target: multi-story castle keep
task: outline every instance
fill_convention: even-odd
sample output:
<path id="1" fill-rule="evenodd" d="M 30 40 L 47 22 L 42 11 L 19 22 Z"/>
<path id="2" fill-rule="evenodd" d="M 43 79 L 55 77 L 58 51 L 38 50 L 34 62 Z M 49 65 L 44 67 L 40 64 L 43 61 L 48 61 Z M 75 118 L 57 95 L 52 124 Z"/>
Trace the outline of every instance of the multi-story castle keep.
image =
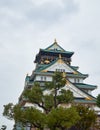
<path id="1" fill-rule="evenodd" d="M 88 74 L 84 74 L 78 71 L 79 67 L 77 66 L 72 66 L 71 64 L 72 60 L 71 60 L 74 53 L 74 52 L 67 51 L 60 46 L 55 40 L 54 43 L 45 49 L 40 49 L 37 55 L 36 55 L 34 63 L 36 63 L 36 65 L 35 69 L 30 76 L 28 75 L 26 76 L 25 81 L 25 85 L 24 89 L 29 88 L 31 88 L 36 81 L 40 83 L 41 87 L 43 87 L 44 83 L 44 82 L 48 81 L 52 81 L 52 77 L 55 71 L 57 71 L 64 72 L 64 73 L 66 77 L 66 85 L 63 87 L 67 90 L 69 90 L 73 92 L 74 98 L 74 102 L 76 103 L 80 103 L 85 105 L 89 104 L 88 105 L 95 109 L 96 104 L 96 100 L 94 96 L 92 96 L 91 92 L 97 88 L 97 86 L 84 83 L 84 81 L 88 76 Z M 21 95 L 19 99 L 19 103 L 25 106 L 26 107 L 31 105 L 30 103 L 26 102 L 26 101 L 22 95 Z"/>

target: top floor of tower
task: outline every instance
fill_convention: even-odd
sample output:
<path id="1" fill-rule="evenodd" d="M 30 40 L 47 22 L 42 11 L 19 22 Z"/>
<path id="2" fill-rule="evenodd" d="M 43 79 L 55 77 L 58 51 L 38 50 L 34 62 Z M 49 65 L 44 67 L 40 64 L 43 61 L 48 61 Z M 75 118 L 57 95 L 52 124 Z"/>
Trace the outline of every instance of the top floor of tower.
<path id="1" fill-rule="evenodd" d="M 48 47 L 44 49 L 40 49 L 38 54 L 37 54 L 34 62 L 38 64 L 48 64 L 53 61 L 60 56 L 66 63 L 70 65 L 71 63 L 71 58 L 74 53 L 74 52 L 67 51 L 62 48 L 57 42 L 56 39 L 53 44 Z"/>

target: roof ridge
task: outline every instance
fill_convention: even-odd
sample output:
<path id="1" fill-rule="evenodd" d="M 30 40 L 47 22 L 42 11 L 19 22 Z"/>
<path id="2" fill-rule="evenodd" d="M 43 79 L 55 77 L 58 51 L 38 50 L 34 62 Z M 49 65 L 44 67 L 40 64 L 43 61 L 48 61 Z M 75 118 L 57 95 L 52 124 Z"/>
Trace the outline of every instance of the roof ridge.
<path id="1" fill-rule="evenodd" d="M 88 93 L 87 93 L 79 88 L 73 83 L 67 79 L 68 81 L 76 87 L 81 91 L 91 97 L 95 99 L 96 99 L 96 98 Z"/>

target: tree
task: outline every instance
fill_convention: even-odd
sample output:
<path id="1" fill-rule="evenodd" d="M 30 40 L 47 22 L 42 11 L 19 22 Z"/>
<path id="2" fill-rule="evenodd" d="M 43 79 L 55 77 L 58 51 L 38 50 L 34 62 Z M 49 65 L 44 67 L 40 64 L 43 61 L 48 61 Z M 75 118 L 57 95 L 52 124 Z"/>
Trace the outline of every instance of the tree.
<path id="1" fill-rule="evenodd" d="M 60 130 L 65 130 L 69 128 L 74 125 L 75 125 L 75 124 L 80 118 L 80 116 L 79 116 L 77 111 L 76 111 L 75 107 L 68 108 L 66 109 L 62 107 L 58 107 L 60 108 L 52 109 L 51 111 L 48 115 L 48 127 L 52 130 L 57 130 L 55 129 Z"/>
<path id="2" fill-rule="evenodd" d="M 96 102 L 98 107 L 100 107 L 100 94 L 98 94 Z"/>
<path id="3" fill-rule="evenodd" d="M 6 105 L 4 105 L 3 117 L 4 116 L 11 120 L 13 119 L 13 105 L 14 107 L 13 103 L 9 103 Z"/>
<path id="4" fill-rule="evenodd" d="M 12 103 L 8 103 L 10 104 L 4 106 L 4 111 L 3 115 L 9 118 L 10 119 L 14 119 L 16 123 L 17 122 L 21 122 L 23 126 L 24 125 L 28 123 L 30 123 L 30 125 L 38 128 L 41 130 L 45 127 L 49 127 L 50 125 L 50 121 L 53 119 L 50 117 L 54 117 L 54 113 L 56 116 L 58 113 L 59 118 L 54 118 L 58 121 L 64 119 L 62 123 L 61 121 L 59 124 L 59 129 L 65 129 L 65 127 L 68 128 L 72 125 L 76 124 L 75 123 L 79 118 L 78 113 L 77 115 L 76 109 L 74 110 L 74 108 L 58 108 L 59 105 L 63 104 L 67 104 L 72 102 L 73 100 L 73 93 L 70 91 L 69 90 L 67 91 L 63 89 L 66 83 L 66 79 L 61 72 L 56 72 L 53 77 L 53 81 L 51 82 L 46 82 L 43 89 L 41 89 L 41 86 L 37 83 L 35 83 L 33 87 L 30 89 L 26 89 L 23 93 L 24 99 L 25 99 L 33 104 L 37 105 L 38 107 L 42 109 L 42 111 L 41 111 L 36 108 L 30 107 L 32 108 L 26 108 L 22 106 L 19 105 L 21 104 L 13 105 Z M 69 120 L 69 121 L 67 124 L 66 121 Z M 58 126 L 55 126 L 55 128 L 58 128 Z M 69 117 L 73 117 L 73 121 L 72 118 Z M 63 113 L 66 112 L 66 114 Z M 72 112 L 74 111 L 74 113 Z M 60 117 L 59 115 L 60 113 Z M 54 123 L 53 121 L 52 123 Z"/>
<path id="5" fill-rule="evenodd" d="M 34 85 L 31 89 L 25 89 L 24 93 L 23 91 L 24 100 L 25 98 L 27 102 L 30 102 L 36 106 L 39 106 L 37 107 L 27 107 L 27 108 L 19 104 L 13 105 L 12 103 L 8 103 L 10 104 L 4 106 L 4 110 L 3 115 L 7 117 L 9 119 L 14 119 L 16 124 L 17 123 L 20 122 L 22 126 L 24 126 L 28 124 L 31 127 L 35 127 L 40 129 L 41 130 L 42 130 L 47 127 L 48 127 L 52 130 L 66 130 L 70 128 L 71 126 L 75 126 L 78 130 L 87 130 L 94 124 L 96 119 L 96 115 L 92 109 L 91 111 L 89 107 L 87 107 L 78 105 L 73 107 L 74 106 L 70 106 L 70 108 L 68 108 L 67 104 L 72 103 L 74 98 L 73 97 L 73 93 L 69 90 L 66 91 L 63 87 L 64 87 L 66 83 L 66 79 L 63 75 L 63 73 L 57 72 L 56 72 L 53 77 L 53 78 L 52 82 L 46 82 L 46 85 L 45 83 L 44 88 L 41 88 L 40 84 L 36 83 Z M 41 112 L 38 108 L 41 108 L 42 111 Z"/>
<path id="6" fill-rule="evenodd" d="M 77 125 L 75 125 L 78 130 L 89 130 L 89 129 L 92 125 L 93 127 L 96 122 L 97 116 L 95 112 L 93 111 L 95 110 L 91 110 L 88 106 L 78 105 L 76 107 L 78 113 L 80 117 L 80 120 L 75 124 Z"/>
<path id="7" fill-rule="evenodd" d="M 36 83 L 34 85 L 32 88 L 33 89 L 27 89 L 23 92 L 23 96 L 27 99 L 32 103 L 37 105 L 39 107 L 43 109 L 46 113 L 50 112 L 52 108 L 57 108 L 59 104 L 66 103 L 64 104 L 70 103 L 72 102 L 74 98 L 73 97 L 73 93 L 69 90 L 67 91 L 62 88 L 64 87 L 66 83 L 66 79 L 67 78 L 63 77 L 63 73 L 59 72 L 56 72 L 53 77 L 53 81 L 51 82 L 46 82 L 45 86 L 44 87 L 44 92 L 41 88 L 40 84 Z"/>
<path id="8" fill-rule="evenodd" d="M 2 125 L 2 128 L 0 130 L 6 130 L 7 126 L 6 125 Z"/>

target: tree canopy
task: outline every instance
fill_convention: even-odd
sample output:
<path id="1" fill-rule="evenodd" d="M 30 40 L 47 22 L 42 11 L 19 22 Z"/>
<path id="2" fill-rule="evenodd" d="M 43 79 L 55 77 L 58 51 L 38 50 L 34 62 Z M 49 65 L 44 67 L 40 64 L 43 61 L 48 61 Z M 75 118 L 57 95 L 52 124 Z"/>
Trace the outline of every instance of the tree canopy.
<path id="1" fill-rule="evenodd" d="M 49 128 L 52 130 L 65 130 L 69 128 L 74 125 L 77 126 L 81 124 L 83 126 L 84 126 L 84 121 L 85 119 L 88 126 L 89 127 L 95 120 L 92 120 L 92 116 L 94 118 L 93 112 L 86 108 L 86 110 L 85 111 L 85 107 L 81 109 L 81 107 L 71 106 L 71 104 L 69 108 L 69 104 L 73 103 L 74 96 L 73 98 L 73 93 L 69 90 L 65 90 L 64 87 L 66 83 L 66 77 L 64 77 L 63 73 L 59 72 L 56 72 L 53 77 L 53 78 L 52 82 L 46 82 L 44 86 L 45 87 L 41 87 L 39 83 L 34 83 L 34 85 L 30 90 L 29 88 L 25 89 L 23 93 L 22 94 L 27 103 L 28 102 L 34 105 L 34 107 L 25 107 L 20 104 L 21 103 L 14 105 L 12 103 L 8 103 L 10 104 L 4 106 L 4 110 L 3 115 L 7 117 L 9 119 L 14 119 L 15 121 L 15 123 L 20 122 L 23 124 L 21 125 L 27 125 L 27 123 L 29 123 L 31 127 L 35 127 L 41 129 L 39 130 L 43 130 L 45 128 Z M 88 123 L 90 119 L 92 123 Z M 87 128 L 87 127 L 83 127 L 86 128 L 85 130 L 87 130 Z M 81 116 L 80 114 L 81 112 Z"/>
<path id="2" fill-rule="evenodd" d="M 100 94 L 98 94 L 96 102 L 98 107 L 100 107 Z"/>
<path id="3" fill-rule="evenodd" d="M 90 107 L 81 105 L 77 105 L 76 108 L 78 113 L 80 117 L 80 120 L 75 124 L 77 125 L 75 125 L 78 130 L 89 130 L 90 127 L 95 125 L 97 117 L 96 112 L 95 114 L 94 110 L 91 110 Z"/>

